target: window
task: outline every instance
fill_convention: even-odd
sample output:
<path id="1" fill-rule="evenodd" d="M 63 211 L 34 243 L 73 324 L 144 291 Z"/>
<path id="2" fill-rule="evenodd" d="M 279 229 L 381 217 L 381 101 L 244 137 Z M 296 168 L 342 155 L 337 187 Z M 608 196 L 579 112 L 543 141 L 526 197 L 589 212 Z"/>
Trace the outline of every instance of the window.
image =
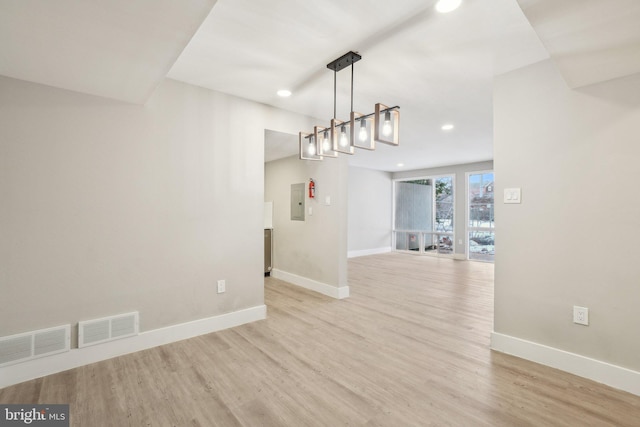
<path id="1" fill-rule="evenodd" d="M 468 259 L 475 260 L 493 262 L 495 253 L 495 245 L 494 192 L 494 175 L 492 171 L 487 172 L 473 173 L 468 175 L 468 204 L 469 208 L 468 217 Z"/>
<path id="2" fill-rule="evenodd" d="M 454 253 L 454 181 L 453 176 L 443 176 L 399 181 L 395 181 L 394 192 L 394 246 L 396 250 L 441 255 L 450 255 Z"/>

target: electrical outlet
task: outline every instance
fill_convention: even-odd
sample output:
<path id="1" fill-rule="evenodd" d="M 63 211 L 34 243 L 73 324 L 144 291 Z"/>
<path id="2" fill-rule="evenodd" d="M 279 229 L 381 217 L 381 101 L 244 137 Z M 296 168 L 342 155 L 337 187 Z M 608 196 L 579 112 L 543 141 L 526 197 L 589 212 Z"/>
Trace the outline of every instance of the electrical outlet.
<path id="1" fill-rule="evenodd" d="M 589 325 L 589 321 L 588 308 L 584 307 L 574 306 L 573 309 L 573 321 L 574 323 L 588 326 Z"/>
<path id="2" fill-rule="evenodd" d="M 225 280 L 218 280 L 217 283 L 217 292 L 218 294 L 223 293 L 226 291 L 226 284 Z"/>

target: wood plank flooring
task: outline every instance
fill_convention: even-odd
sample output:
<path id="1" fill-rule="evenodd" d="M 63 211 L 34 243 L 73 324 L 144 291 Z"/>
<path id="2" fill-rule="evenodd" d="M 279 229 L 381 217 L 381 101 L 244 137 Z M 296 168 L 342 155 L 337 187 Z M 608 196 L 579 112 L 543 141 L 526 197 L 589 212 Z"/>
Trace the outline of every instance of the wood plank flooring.
<path id="1" fill-rule="evenodd" d="M 349 260 L 350 299 L 335 300 L 271 278 L 266 279 L 267 320 L 167 345 L 60 373 L 0 390 L 0 403 L 70 403 L 72 426 L 562 426 L 640 426 L 640 398 L 582 378 L 489 350 L 489 334 L 492 329 L 493 265 L 392 253 Z"/>

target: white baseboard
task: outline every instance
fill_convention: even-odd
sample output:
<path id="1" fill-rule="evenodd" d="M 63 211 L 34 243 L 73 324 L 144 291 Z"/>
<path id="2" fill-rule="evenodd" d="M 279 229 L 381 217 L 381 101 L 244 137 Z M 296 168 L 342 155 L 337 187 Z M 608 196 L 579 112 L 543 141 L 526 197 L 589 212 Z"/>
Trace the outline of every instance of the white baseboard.
<path id="1" fill-rule="evenodd" d="M 0 388 L 96 362 L 178 341 L 264 319 L 266 318 L 266 305 L 261 305 L 208 318 L 202 319 L 144 332 L 138 335 L 97 345 L 73 349 L 67 352 L 7 366 L 0 369 Z"/>
<path id="2" fill-rule="evenodd" d="M 349 251 L 348 254 L 348 258 L 352 258 L 370 255 L 385 253 L 391 252 L 392 248 L 390 247 L 383 247 L 379 248 L 369 249 L 363 250 Z"/>
<path id="3" fill-rule="evenodd" d="M 566 351 L 502 334 L 493 332 L 491 336 L 491 348 L 495 350 L 558 369 L 631 393 L 640 396 L 640 372 L 635 371 Z"/>
<path id="4" fill-rule="evenodd" d="M 271 270 L 271 276 L 275 278 L 325 295 L 338 299 L 349 298 L 349 286 L 337 287 L 333 286 L 291 273 L 276 269 Z"/>
<path id="5" fill-rule="evenodd" d="M 467 258 L 465 254 L 460 254 L 457 253 L 453 254 L 453 259 L 458 260 L 467 260 Z"/>

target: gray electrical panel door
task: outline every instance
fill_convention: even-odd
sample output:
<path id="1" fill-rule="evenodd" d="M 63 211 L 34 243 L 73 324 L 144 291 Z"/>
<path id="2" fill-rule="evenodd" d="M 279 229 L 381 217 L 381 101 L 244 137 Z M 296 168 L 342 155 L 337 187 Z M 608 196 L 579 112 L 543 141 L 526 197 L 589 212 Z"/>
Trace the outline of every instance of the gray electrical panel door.
<path id="1" fill-rule="evenodd" d="M 305 203 L 304 193 L 305 193 L 305 183 L 301 183 L 297 184 L 291 184 L 291 220 L 304 221 Z"/>

